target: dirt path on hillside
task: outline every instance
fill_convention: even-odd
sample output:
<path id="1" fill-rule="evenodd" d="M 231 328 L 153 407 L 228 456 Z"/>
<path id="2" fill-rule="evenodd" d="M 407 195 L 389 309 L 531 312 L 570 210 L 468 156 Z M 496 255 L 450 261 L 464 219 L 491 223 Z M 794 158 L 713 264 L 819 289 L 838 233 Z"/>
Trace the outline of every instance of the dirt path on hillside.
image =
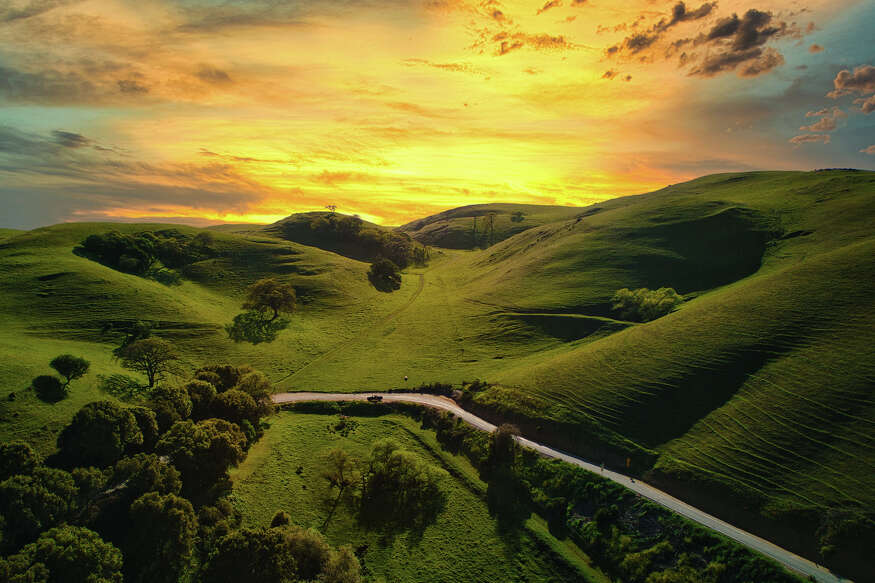
<path id="1" fill-rule="evenodd" d="M 417 274 L 419 279 L 417 288 L 409 299 L 401 306 L 367 327 L 363 332 L 334 346 L 327 351 L 321 354 L 298 369 L 273 383 L 277 385 L 293 378 L 311 366 L 317 364 L 325 359 L 357 342 L 367 337 L 393 320 L 399 315 L 410 307 L 417 299 L 425 288 L 425 273 Z"/>
<path id="2" fill-rule="evenodd" d="M 545 457 L 556 458 L 585 469 L 617 483 L 693 521 L 732 539 L 741 544 L 778 562 L 791 570 L 813 578 L 820 583 L 851 583 L 808 560 L 761 538 L 721 520 L 639 480 L 601 467 L 591 462 L 518 436 L 517 441 L 522 445 L 536 451 Z M 383 402 L 410 402 L 451 412 L 473 427 L 485 431 L 495 430 L 495 425 L 461 408 L 455 401 L 442 396 L 411 393 L 324 393 L 300 392 L 273 394 L 272 399 L 276 403 L 315 401 L 362 401 L 373 395 L 381 396 Z"/>

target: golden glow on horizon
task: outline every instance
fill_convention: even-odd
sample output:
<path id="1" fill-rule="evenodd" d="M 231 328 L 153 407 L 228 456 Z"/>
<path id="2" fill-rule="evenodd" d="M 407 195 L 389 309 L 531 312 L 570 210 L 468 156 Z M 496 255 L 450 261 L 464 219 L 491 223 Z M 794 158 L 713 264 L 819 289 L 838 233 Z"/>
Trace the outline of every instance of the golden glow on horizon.
<path id="1" fill-rule="evenodd" d="M 744 165 L 750 154 L 725 137 L 717 139 L 684 125 L 683 113 L 711 81 L 685 75 L 672 60 L 608 59 L 604 50 L 629 35 L 629 25 L 643 15 L 645 28 L 669 15 L 673 2 L 568 2 L 538 15 L 543 2 L 467 2 L 452 0 L 394 5 L 392 11 L 345 4 L 258 21 L 258 13 L 228 25 L 212 24 L 228 6 L 221 4 L 194 22 L 189 12 L 169 1 L 147 0 L 135 6 L 116 0 L 91 0 L 65 6 L 15 25 L 0 39 L 4 44 L 27 37 L 38 51 L 42 32 L 52 25 L 64 33 L 67 44 L 41 47 L 57 57 L 59 70 L 79 60 L 135 63 L 125 70 L 125 84 L 116 86 L 119 73 L 106 73 L 105 84 L 113 90 L 91 106 L 97 109 L 89 126 L 64 128 L 86 134 L 104 147 L 102 171 L 108 183 L 163 189 L 163 200 L 105 196 L 99 210 L 80 209 L 73 216 L 129 219 L 140 216 L 162 216 L 234 222 L 272 222 L 291 213 L 337 204 L 338 210 L 384 224 L 399 224 L 446 208 L 484 202 L 584 205 L 617 196 L 648 191 L 707 172 L 703 157 L 728 165 Z M 784 14 L 794 5 L 790 0 L 763 0 L 756 8 Z M 708 21 L 679 23 L 677 30 L 690 37 L 714 22 L 717 12 Z M 739 0 L 720 2 L 719 16 L 750 7 Z M 818 0 L 807 6 L 813 14 L 834 3 Z"/>

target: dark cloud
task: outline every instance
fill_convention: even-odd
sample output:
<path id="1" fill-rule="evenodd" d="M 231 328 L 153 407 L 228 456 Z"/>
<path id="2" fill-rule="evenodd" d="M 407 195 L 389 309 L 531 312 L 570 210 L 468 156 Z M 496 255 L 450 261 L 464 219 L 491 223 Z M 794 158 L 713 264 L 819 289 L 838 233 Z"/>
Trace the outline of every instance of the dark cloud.
<path id="1" fill-rule="evenodd" d="M 604 79 L 614 79 L 619 73 L 618 71 L 611 69 L 607 71 L 602 75 L 603 80 Z"/>
<path id="2" fill-rule="evenodd" d="M 149 93 L 149 88 L 138 81 L 133 79 L 123 79 L 116 82 L 121 93 L 126 94 L 139 95 Z"/>
<path id="3" fill-rule="evenodd" d="M 55 130 L 51 132 L 55 142 L 56 143 L 68 148 L 79 148 L 92 145 L 93 141 L 80 134 L 59 130 Z"/>
<path id="4" fill-rule="evenodd" d="M 195 2 L 187 3 L 180 9 L 185 22 L 177 29 L 181 32 L 190 33 L 213 33 L 229 29 L 268 27 L 279 27 L 303 24 L 306 15 L 305 10 L 314 6 L 324 6 L 324 3 L 296 3 L 278 2 L 274 0 L 248 0 L 244 2 L 232 1 L 219 3 L 207 2 Z"/>
<path id="5" fill-rule="evenodd" d="M 863 112 L 867 114 L 872 113 L 875 109 L 875 94 L 866 99 L 857 99 L 854 103 L 860 105 Z"/>
<path id="6" fill-rule="evenodd" d="M 829 135 L 823 134 L 805 134 L 792 137 L 788 141 L 793 144 L 796 145 L 807 143 L 818 143 L 829 144 L 831 140 Z"/>
<path id="7" fill-rule="evenodd" d="M 67 186 L 53 186 L 48 193 L 44 187 L 17 187 L 11 185 L 21 180 L 0 181 L 0 199 L 11 212 L 13 219 L 4 217 L 8 225 L 13 220 L 21 225 L 58 210 L 53 204 L 64 202 L 63 216 L 53 217 L 55 221 L 73 217 L 80 210 L 103 211 L 117 209 L 138 209 L 145 215 L 166 212 L 162 207 L 208 208 L 226 212 L 245 213 L 252 203 L 262 201 L 268 193 L 264 187 L 240 174 L 232 164 L 211 161 L 205 164 L 176 163 L 152 164 L 120 156 L 117 151 L 98 147 L 93 140 L 76 133 L 57 130 L 47 135 L 25 132 L 12 127 L 0 126 L 0 173 L 9 176 L 34 176 L 66 179 Z"/>
<path id="8" fill-rule="evenodd" d="M 37 16 L 61 6 L 72 4 L 81 0 L 32 0 L 26 3 L 16 3 L 5 0 L 0 3 L 0 22 L 11 22 L 26 19 Z"/>
<path id="9" fill-rule="evenodd" d="M 698 20 L 709 16 L 717 3 L 713 2 L 707 2 L 693 10 L 688 10 L 684 2 L 679 2 L 673 6 L 670 18 L 663 18 L 643 32 L 633 34 L 625 38 L 620 44 L 608 49 L 608 55 L 621 52 L 637 54 L 652 46 L 664 36 L 671 29 L 681 23 Z M 627 29 L 627 25 L 614 26 L 614 31 Z M 640 21 L 640 17 L 630 27 L 635 28 Z"/>
<path id="10" fill-rule="evenodd" d="M 683 22 L 698 20 L 709 15 L 716 6 L 717 2 L 704 3 L 698 8 L 692 11 L 687 9 L 684 2 L 679 2 L 673 7 L 671 18 L 667 21 L 664 19 L 652 27 L 654 31 L 663 32 L 676 25 Z"/>
<path id="11" fill-rule="evenodd" d="M 6 67 L 0 66 L 0 97 L 15 102 L 31 102 L 52 104 L 59 103 L 77 103 L 95 100 L 100 93 L 99 88 L 90 80 L 77 73 L 49 70 L 33 73 Z"/>
<path id="12" fill-rule="evenodd" d="M 875 93 L 875 67 L 868 65 L 862 65 L 855 68 L 853 73 L 848 70 L 843 70 L 838 73 L 834 80 L 834 90 L 827 94 L 828 97 L 837 98 L 841 96 L 856 93 L 867 95 L 865 94 Z"/>
<path id="13" fill-rule="evenodd" d="M 232 82 L 231 78 L 226 71 L 204 64 L 203 63 L 195 74 L 200 80 L 210 84 L 219 85 L 228 84 Z"/>
<path id="14" fill-rule="evenodd" d="M 714 14 L 717 2 L 707 2 L 694 9 L 688 9 L 682 1 L 674 5 L 670 18 L 664 17 L 645 30 L 627 36 L 622 42 L 607 49 L 606 53 L 608 57 L 620 55 L 636 56 L 638 61 L 647 62 L 660 58 L 671 58 L 677 55 L 679 67 L 692 66 L 689 75 L 708 77 L 735 70 L 741 77 L 753 77 L 769 72 L 785 63 L 783 55 L 773 48 L 765 46 L 772 40 L 788 34 L 801 38 L 800 28 L 782 21 L 776 22 L 771 12 L 750 9 L 740 17 L 736 14 L 718 19 L 707 31 L 693 38 L 684 37 L 671 40 L 667 43 L 662 40 L 680 23 L 701 20 Z M 693 52 L 687 46 L 701 49 Z"/>
<path id="15" fill-rule="evenodd" d="M 730 17 L 721 19 L 706 33 L 695 40 L 695 44 L 705 46 L 710 50 L 700 64 L 690 71 L 690 75 L 713 76 L 722 72 L 737 70 L 740 76 L 751 77 L 766 73 L 784 64 L 784 56 L 775 49 L 764 47 L 770 40 L 779 38 L 786 34 L 794 34 L 798 31 L 784 22 L 774 22 L 773 14 L 751 8 L 740 19 L 736 13 Z"/>

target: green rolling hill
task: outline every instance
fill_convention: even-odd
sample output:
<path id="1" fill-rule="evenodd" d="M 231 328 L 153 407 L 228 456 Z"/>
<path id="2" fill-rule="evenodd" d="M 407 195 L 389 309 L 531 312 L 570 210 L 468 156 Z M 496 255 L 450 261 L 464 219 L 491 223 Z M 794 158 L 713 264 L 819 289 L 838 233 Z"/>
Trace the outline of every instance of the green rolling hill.
<path id="1" fill-rule="evenodd" d="M 480 205 L 449 211 L 398 228 L 417 242 L 433 246 L 427 266 L 406 268 L 402 289 L 389 295 L 374 291 L 365 277 L 369 255 L 310 226 L 327 213 L 295 215 L 273 226 L 212 229 L 217 255 L 183 268 L 183 285 L 172 287 L 118 272 L 71 252 L 90 233 L 168 228 L 154 225 L 67 224 L 23 233 L 0 231 L 0 438 L 22 437 L 50 451 L 55 433 L 80 405 L 98 396 L 96 375 L 120 371 L 109 353 L 119 340 L 117 330 L 137 320 L 154 321 L 157 334 L 178 342 L 190 368 L 208 361 L 249 362 L 268 373 L 279 390 L 346 391 L 384 389 L 437 381 L 459 383 L 479 378 L 496 384 L 472 396 L 469 406 L 488 417 L 513 420 L 534 438 L 623 467 L 629 457 L 634 472 L 683 498 L 816 559 L 835 533 L 871 518 L 875 502 L 875 233 L 875 172 L 829 170 L 817 172 L 769 172 L 713 175 L 640 196 L 619 198 L 586 208 Z M 301 307 L 275 343 L 254 346 L 229 342 L 222 328 L 239 310 L 244 287 L 267 274 L 294 283 Z M 73 397 L 47 406 L 24 390 L 31 377 L 48 372 L 48 360 L 63 351 L 92 359 L 92 373 L 73 385 Z M 611 311 L 611 298 L 618 288 L 674 287 L 686 300 L 675 312 L 646 324 L 623 320 Z M 474 251 L 473 217 L 480 228 L 489 212 L 496 212 L 488 248 Z M 865 573 L 865 554 L 849 545 L 833 560 Z M 398 232 L 364 223 L 361 232 L 388 234 Z M 192 235 L 201 230 L 173 226 Z"/>

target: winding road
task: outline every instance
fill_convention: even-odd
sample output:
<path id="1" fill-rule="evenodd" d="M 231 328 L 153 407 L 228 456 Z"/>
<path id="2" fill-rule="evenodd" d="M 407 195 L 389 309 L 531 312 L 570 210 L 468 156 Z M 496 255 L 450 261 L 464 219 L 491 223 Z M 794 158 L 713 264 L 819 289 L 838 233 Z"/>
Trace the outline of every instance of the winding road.
<path id="1" fill-rule="evenodd" d="M 852 583 L 847 579 L 842 578 L 806 559 L 717 518 L 639 480 L 634 480 L 628 476 L 606 469 L 580 458 L 518 436 L 517 441 L 547 457 L 559 459 L 601 475 L 687 518 L 728 537 L 760 553 L 805 576 L 813 576 L 816 581 L 824 583 Z M 283 403 L 313 401 L 341 401 L 366 400 L 369 395 L 380 395 L 384 402 L 410 402 L 451 412 L 475 428 L 485 431 L 492 431 L 496 426 L 465 410 L 449 398 L 432 395 L 404 393 L 331 393 L 297 392 L 273 394 L 272 398 L 275 403 Z"/>

